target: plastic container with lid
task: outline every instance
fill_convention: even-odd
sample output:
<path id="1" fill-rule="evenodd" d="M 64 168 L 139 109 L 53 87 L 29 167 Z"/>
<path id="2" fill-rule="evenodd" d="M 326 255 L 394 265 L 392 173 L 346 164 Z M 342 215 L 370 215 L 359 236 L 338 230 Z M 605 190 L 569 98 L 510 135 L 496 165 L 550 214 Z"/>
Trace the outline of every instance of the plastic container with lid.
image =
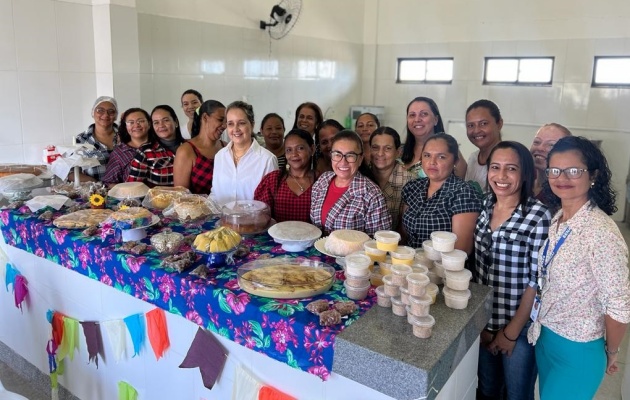
<path id="1" fill-rule="evenodd" d="M 350 274 L 347 271 L 345 274 L 345 281 L 349 286 L 356 287 L 360 288 L 370 284 L 370 275 L 359 276 L 355 276 Z"/>
<path id="2" fill-rule="evenodd" d="M 391 274 L 390 275 L 386 275 L 382 277 L 383 284 L 385 293 L 386 294 L 390 296 L 398 296 L 400 295 L 399 286 L 394 284 L 393 278 Z"/>
<path id="3" fill-rule="evenodd" d="M 422 248 L 418 248 L 417 250 L 416 248 L 416 254 L 414 258 L 414 263 L 423 265 L 427 267 L 427 268 L 431 268 L 432 264 L 432 260 L 429 259 Z"/>
<path id="4" fill-rule="evenodd" d="M 470 270 L 465 269 L 460 271 L 445 271 L 445 285 L 449 288 L 456 290 L 462 291 L 468 289 L 472 274 Z"/>
<path id="5" fill-rule="evenodd" d="M 419 317 L 428 315 L 429 314 L 431 302 L 432 300 L 430 296 L 425 294 L 425 295 L 419 297 L 415 296 L 409 296 L 409 303 L 411 310 L 414 315 Z"/>
<path id="6" fill-rule="evenodd" d="M 427 272 L 427 276 L 429 277 L 430 282 L 436 285 L 441 285 L 443 282 L 443 278 L 437 275 L 435 271 L 435 269 L 431 269 Z"/>
<path id="7" fill-rule="evenodd" d="M 409 293 L 408 289 L 404 287 L 400 287 L 399 289 L 400 291 L 400 295 L 401 299 L 405 305 L 409 305 Z"/>
<path id="8" fill-rule="evenodd" d="M 382 279 L 383 275 L 379 274 L 381 273 L 373 272 L 370 276 L 370 281 L 372 285 L 378 287 L 378 286 L 382 286 L 384 284 Z"/>
<path id="9" fill-rule="evenodd" d="M 445 299 L 445 303 L 447 307 L 454 309 L 464 309 L 467 307 L 469 299 L 471 296 L 470 290 L 464 290 L 462 291 L 454 290 L 446 286 L 443 288 L 443 292 Z"/>
<path id="10" fill-rule="evenodd" d="M 384 262 L 379 262 L 379 269 L 382 275 L 392 274 L 391 273 L 391 265 L 392 267 L 391 257 L 387 256 Z"/>
<path id="11" fill-rule="evenodd" d="M 444 269 L 451 271 L 460 271 L 464 269 L 467 256 L 466 252 L 456 249 L 450 252 L 445 252 L 441 254 L 442 256 L 441 262 Z"/>
<path id="12" fill-rule="evenodd" d="M 415 254 L 416 254 L 415 249 L 407 246 L 398 246 L 394 251 L 390 251 L 390 256 L 391 254 L 393 264 L 401 264 L 410 265 L 414 262 Z"/>
<path id="13" fill-rule="evenodd" d="M 401 238 L 400 233 L 393 231 L 377 231 L 374 235 L 376 242 L 378 250 L 389 251 L 395 251 Z"/>
<path id="14" fill-rule="evenodd" d="M 410 295 L 415 296 L 423 296 L 426 292 L 426 287 L 430 282 L 429 278 L 426 274 L 418 273 L 411 273 L 406 276 L 407 283 L 407 287 Z"/>
<path id="15" fill-rule="evenodd" d="M 439 291 L 439 287 L 434 283 L 430 282 L 426 287 L 426 294 L 430 296 L 432 300 L 431 304 L 435 304 Z"/>
<path id="16" fill-rule="evenodd" d="M 431 237 L 433 249 L 439 252 L 449 252 L 454 250 L 454 246 L 457 239 L 457 235 L 451 232 L 445 231 L 435 231 L 431 233 Z"/>
<path id="17" fill-rule="evenodd" d="M 377 304 L 382 307 L 389 308 L 392 306 L 391 300 L 391 296 L 385 294 L 384 289 L 382 285 L 377 287 L 375 291 L 377 296 Z"/>
<path id="18" fill-rule="evenodd" d="M 411 267 L 412 267 L 412 273 L 420 273 L 427 274 L 429 269 L 427 266 L 419 264 L 414 263 Z"/>
<path id="19" fill-rule="evenodd" d="M 410 305 L 406 305 L 407 319 L 408 323 L 413 325 L 414 321 L 419 317 L 417 317 L 411 312 L 411 307 Z"/>
<path id="20" fill-rule="evenodd" d="M 434 261 L 434 266 L 433 270 L 439 277 L 444 278 L 445 276 L 445 271 L 441 262 L 439 261 Z"/>
<path id="21" fill-rule="evenodd" d="M 372 262 L 384 262 L 386 257 L 387 252 L 378 248 L 376 240 L 370 240 L 366 242 L 365 241 L 364 246 L 365 254 L 369 256 L 372 260 Z"/>
<path id="22" fill-rule="evenodd" d="M 432 333 L 432 329 L 435 324 L 435 320 L 433 316 L 429 315 L 423 317 L 418 317 L 413 320 L 413 333 L 416 337 L 421 338 L 427 338 L 431 337 Z"/>
<path id="23" fill-rule="evenodd" d="M 261 201 L 253 200 L 238 200 L 229 202 L 222 207 L 221 212 L 221 226 L 229 227 L 237 232 L 241 234 L 255 234 L 264 232 L 268 226 L 271 219 L 270 214 L 270 210 L 267 204 Z"/>
<path id="24" fill-rule="evenodd" d="M 437 261 L 441 260 L 441 253 L 435 249 L 433 245 L 432 240 L 425 240 L 423 243 L 423 248 L 425 256 L 430 260 L 434 261 L 438 260 Z"/>
<path id="25" fill-rule="evenodd" d="M 412 268 L 410 266 L 403 264 L 393 264 L 391 270 L 391 274 L 393 279 L 393 283 L 398 286 L 405 287 L 407 286 L 406 276 L 412 272 Z"/>
<path id="26" fill-rule="evenodd" d="M 404 316 L 403 317 L 407 315 L 406 306 L 402 301 L 399 295 L 395 297 L 391 297 L 392 308 L 392 312 L 396 315 L 400 316 Z"/>
<path id="27" fill-rule="evenodd" d="M 151 237 L 150 242 L 156 251 L 161 254 L 172 254 L 176 253 L 179 249 L 184 240 L 184 236 L 180 233 L 169 231 L 165 231 L 156 234 Z"/>
<path id="28" fill-rule="evenodd" d="M 347 297 L 353 300 L 362 300 L 366 298 L 368 291 L 370 287 L 370 283 L 369 282 L 363 287 L 357 287 L 349 286 L 347 282 L 348 281 L 344 282 L 344 286 L 346 290 L 346 293 Z"/>
<path id="29" fill-rule="evenodd" d="M 346 274 L 348 274 L 359 277 L 365 276 L 369 276 L 370 272 L 369 268 L 372 263 L 371 259 L 367 255 L 356 252 L 349 255 L 345 257 L 345 268 Z"/>

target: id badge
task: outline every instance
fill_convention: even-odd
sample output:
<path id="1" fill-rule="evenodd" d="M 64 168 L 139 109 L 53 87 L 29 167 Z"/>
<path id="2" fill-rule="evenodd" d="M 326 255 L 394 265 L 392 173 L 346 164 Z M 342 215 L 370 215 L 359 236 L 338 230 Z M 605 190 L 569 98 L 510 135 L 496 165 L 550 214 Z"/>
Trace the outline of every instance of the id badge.
<path id="1" fill-rule="evenodd" d="M 541 299 L 539 295 L 537 294 L 534 299 L 533 305 L 531 310 L 530 315 L 531 320 L 535 322 L 537 319 L 539 312 L 541 303 Z"/>

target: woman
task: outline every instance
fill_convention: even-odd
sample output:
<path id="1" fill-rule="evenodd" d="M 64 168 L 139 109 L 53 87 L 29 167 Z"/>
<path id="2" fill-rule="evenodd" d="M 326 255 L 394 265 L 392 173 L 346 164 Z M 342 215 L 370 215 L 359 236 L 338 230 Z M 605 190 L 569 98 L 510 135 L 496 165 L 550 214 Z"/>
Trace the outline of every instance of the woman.
<path id="1" fill-rule="evenodd" d="M 330 155 L 332 147 L 332 140 L 336 134 L 344 129 L 342 125 L 337 121 L 333 119 L 328 119 L 320 124 L 315 132 L 316 153 L 315 154 L 315 166 L 316 176 L 318 177 L 326 171 L 332 171 L 332 167 Z"/>
<path id="2" fill-rule="evenodd" d="M 401 145 L 401 141 L 398 132 L 392 128 L 388 127 L 378 127 L 371 135 L 369 141 L 372 157 L 371 169 L 376 182 L 382 191 L 385 198 L 388 209 L 392 218 L 392 229 L 396 230 L 399 224 L 399 220 L 401 215 L 401 197 L 402 189 L 407 182 L 416 177 L 406 170 L 402 164 L 397 161 L 397 156 Z"/>
<path id="3" fill-rule="evenodd" d="M 215 167 L 215 157 L 219 150 L 226 146 L 220 139 L 222 133 L 225 129 L 225 107 L 221 102 L 214 100 L 208 100 L 202 104 L 200 108 L 195 113 L 192 131 L 193 138 L 180 146 L 176 154 L 174 165 L 174 185 L 186 187 L 194 194 L 209 194 L 212 186 Z"/>
<path id="4" fill-rule="evenodd" d="M 158 105 L 152 110 L 151 115 L 153 129 L 158 137 L 159 143 L 165 149 L 170 151 L 174 155 L 181 144 L 185 142 L 185 140 L 182 135 L 178 118 L 173 108 L 168 105 Z"/>
<path id="5" fill-rule="evenodd" d="M 406 141 L 403 147 L 403 153 L 401 159 L 408 171 L 416 175 L 420 178 L 427 177 L 422 166 L 422 150 L 425 142 L 432 134 L 445 132 L 444 125 L 437 106 L 434 100 L 426 97 L 416 97 L 407 105 L 407 132 Z M 466 164 L 460 152 L 458 156 L 460 160 L 455 171 L 456 175 L 463 179 L 466 174 Z"/>
<path id="6" fill-rule="evenodd" d="M 371 135 L 374 130 L 380 127 L 380 122 L 376 115 L 367 112 L 360 115 L 357 119 L 355 125 L 355 130 L 361 138 L 363 142 L 363 147 L 365 152 L 364 157 L 364 163 L 369 166 L 371 162 L 370 144 L 369 144 Z"/>
<path id="7" fill-rule="evenodd" d="M 488 169 L 486 165 L 490 152 L 501 140 L 501 130 L 503 122 L 499 108 L 495 103 L 489 100 L 482 99 L 474 102 L 468 108 L 466 112 L 466 128 L 467 136 L 471 143 L 479 149 L 471 154 L 468 160 L 465 179 L 468 183 L 472 181 L 474 186 L 478 186 L 481 193 L 487 192 L 488 188 L 487 173 Z"/>
<path id="8" fill-rule="evenodd" d="M 379 230 L 386 230 L 391 229 L 391 220 L 384 197 L 377 185 L 358 172 L 360 166 L 362 162 L 362 141 L 356 133 L 350 130 L 343 130 L 335 135 L 332 141 L 331 159 L 333 171 L 326 172 L 313 184 L 310 215 L 312 223 L 328 233 L 341 229 L 350 229 L 362 231 L 370 235 Z"/>
<path id="9" fill-rule="evenodd" d="M 270 172 L 278 169 L 277 159 L 273 154 L 259 145 L 257 141 L 253 139 L 254 117 L 253 107 L 247 103 L 240 101 L 236 101 L 227 106 L 226 112 L 227 129 L 231 142 L 216 154 L 215 168 L 216 172 L 211 192 L 211 196 L 221 205 L 236 200 L 250 200 L 254 198 L 254 191 L 264 176 Z"/>
<path id="10" fill-rule="evenodd" d="M 269 113 L 262 119 L 261 130 L 264 140 L 266 149 L 273 153 L 276 157 L 278 161 L 278 166 L 280 170 L 286 169 L 287 163 L 287 159 L 285 153 L 284 142 L 285 138 L 284 136 L 285 128 L 284 121 L 277 113 Z"/>
<path id="11" fill-rule="evenodd" d="M 88 156 L 98 159 L 100 165 L 82 169 L 81 181 L 101 181 L 105 174 L 110 156 L 115 146 L 119 143 L 118 128 L 115 123 L 118 113 L 117 103 L 114 98 L 106 96 L 102 96 L 97 98 L 92 108 L 91 114 L 95 122 L 90 125 L 86 131 L 77 135 L 76 140 L 76 144 L 90 144 L 94 146 L 94 150 L 89 152 Z"/>
<path id="12" fill-rule="evenodd" d="M 542 245 L 538 273 L 540 307 L 536 320 L 529 330 L 528 339 L 534 344 L 539 375 L 540 400 L 559 398 L 582 399 L 593 399 L 605 373 L 612 374 L 618 371 L 617 360 L 620 345 L 630 319 L 630 284 L 628 280 L 628 248 L 616 224 L 609 216 L 616 211 L 615 194 L 611 186 L 611 173 L 604 154 L 586 138 L 570 136 L 559 140 L 549 152 L 547 174 L 548 180 L 542 189 L 551 207 L 560 206 L 560 211 L 552 218 L 548 240 Z"/>
<path id="13" fill-rule="evenodd" d="M 288 221 L 297 221 L 310 222 L 311 188 L 316 179 L 312 167 L 312 159 L 315 149 L 313 139 L 309 133 L 300 129 L 293 129 L 287 135 L 284 142 L 284 147 L 289 168 L 284 168 L 271 172 L 264 177 L 256 189 L 254 195 L 254 199 L 265 202 L 270 207 L 272 216 L 277 222 Z"/>
<path id="14" fill-rule="evenodd" d="M 542 126 L 537 132 L 530 148 L 530 151 L 534 159 L 535 166 L 537 173 L 536 181 L 534 187 L 534 193 L 535 197 L 544 203 L 546 203 L 542 193 L 542 186 L 547 180 L 545 173 L 547 166 L 547 157 L 550 151 L 560 138 L 572 135 L 571 131 L 562 125 L 555 123 L 550 123 Z"/>
<path id="15" fill-rule="evenodd" d="M 473 249 L 473 235 L 476 222 L 481 206 L 478 192 L 467 183 L 453 173 L 460 159 L 458 145 L 455 139 L 447 134 L 441 133 L 432 135 L 426 140 L 421 152 L 423 169 L 427 177 L 410 181 L 404 187 L 402 193 L 403 205 L 402 232 L 408 244 L 413 247 L 420 247 L 424 241 L 430 239 L 430 234 L 434 231 L 451 231 L 457 235 L 456 248 L 471 254 Z"/>
<path id="16" fill-rule="evenodd" d="M 497 144 L 487 157 L 487 179 L 490 192 L 486 195 L 475 229 L 475 266 L 472 279 L 477 283 L 494 288 L 491 318 L 481 336 L 481 345 L 478 362 L 478 399 L 488 399 L 501 398 L 504 390 L 510 400 L 533 400 L 537 373 L 534 349 L 527 341 L 528 322 L 536 291 L 536 281 L 535 266 L 537 262 L 539 247 L 547 236 L 551 215 L 546 206 L 533 198 L 532 188 L 535 177 L 533 160 L 527 148 L 518 142 L 505 141 Z"/>
<path id="17" fill-rule="evenodd" d="M 124 112 L 121 118 L 121 127 L 119 131 L 120 143 L 115 147 L 110 156 L 107 166 L 106 172 L 101 182 L 111 185 L 119 183 L 126 182 L 129 175 L 131 162 L 134 158 L 141 147 L 146 143 L 154 143 L 157 139 L 150 123 L 150 116 L 147 111 L 140 108 L 131 108 Z"/>
<path id="18" fill-rule="evenodd" d="M 312 135 L 314 135 L 317 128 L 323 121 L 323 114 L 320 107 L 316 104 L 312 102 L 306 102 L 299 105 L 296 110 L 294 123 L 292 129 L 302 129 L 308 132 Z"/>
<path id="19" fill-rule="evenodd" d="M 183 110 L 185 114 L 188 118 L 187 124 L 181 127 L 182 135 L 187 138 L 189 137 L 194 138 L 192 127 L 196 110 L 201 106 L 203 102 L 203 98 L 201 94 L 197 91 L 193 89 L 188 89 L 182 94 L 181 99 L 181 105 Z"/>

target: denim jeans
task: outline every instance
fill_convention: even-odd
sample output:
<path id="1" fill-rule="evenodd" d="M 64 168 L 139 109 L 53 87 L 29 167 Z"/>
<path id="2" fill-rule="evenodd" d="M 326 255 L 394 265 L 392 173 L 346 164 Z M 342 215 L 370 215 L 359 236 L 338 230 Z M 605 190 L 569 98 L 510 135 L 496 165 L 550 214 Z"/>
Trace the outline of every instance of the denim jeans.
<path id="1" fill-rule="evenodd" d="M 484 398 L 495 399 L 502 399 L 504 391 L 507 395 L 507 400 L 533 400 L 537 371 L 534 347 L 528 343 L 527 338 L 528 323 L 520 333 L 510 357 L 501 353 L 494 355 L 483 346 L 480 349 L 478 365 L 478 391 Z"/>

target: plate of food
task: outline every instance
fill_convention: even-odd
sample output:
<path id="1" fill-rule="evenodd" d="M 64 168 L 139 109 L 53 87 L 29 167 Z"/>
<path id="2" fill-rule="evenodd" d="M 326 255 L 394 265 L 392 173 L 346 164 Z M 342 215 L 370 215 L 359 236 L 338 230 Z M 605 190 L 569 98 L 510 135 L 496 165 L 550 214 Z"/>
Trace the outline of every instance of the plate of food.
<path id="1" fill-rule="evenodd" d="M 91 227 L 96 227 L 109 218 L 113 211 L 108 209 L 84 209 L 86 210 L 81 210 L 71 213 L 63 215 L 53 220 L 53 225 L 58 228 L 67 229 L 85 229 Z"/>
<path id="2" fill-rule="evenodd" d="M 269 235 L 273 238 L 275 242 L 281 244 L 283 249 L 290 252 L 298 252 L 306 250 L 309 247 L 321 236 L 322 232 L 320 229 L 313 225 L 305 222 L 297 221 L 284 221 L 271 226 L 268 230 Z"/>
<path id="3" fill-rule="evenodd" d="M 368 235 L 360 231 L 352 230 L 338 230 L 333 232 L 328 236 L 320 239 L 315 242 L 315 248 L 321 253 L 332 257 L 339 258 L 344 257 L 356 251 L 363 250 L 363 244 L 370 239 Z"/>

